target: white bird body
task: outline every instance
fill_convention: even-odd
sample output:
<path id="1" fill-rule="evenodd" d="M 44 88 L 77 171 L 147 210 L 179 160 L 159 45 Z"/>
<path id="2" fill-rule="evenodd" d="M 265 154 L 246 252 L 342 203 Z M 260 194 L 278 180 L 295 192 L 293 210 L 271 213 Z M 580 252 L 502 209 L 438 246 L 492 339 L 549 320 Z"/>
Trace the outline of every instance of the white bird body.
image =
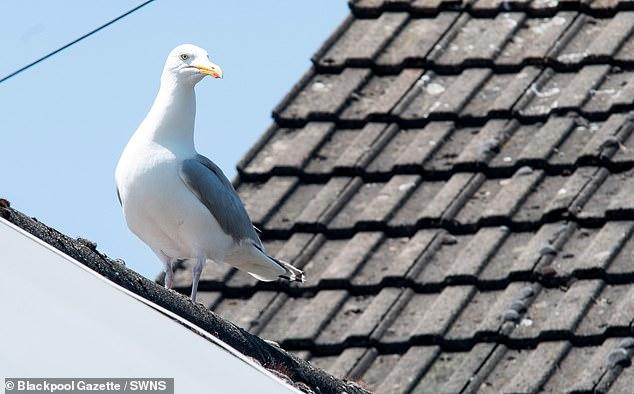
<path id="1" fill-rule="evenodd" d="M 179 163 L 194 156 L 175 151 L 151 141 L 136 141 L 125 148 L 116 170 L 116 181 L 120 191 L 124 215 L 131 231 L 150 246 L 155 252 L 184 259 L 197 259 L 196 253 L 202 253 L 207 259 L 222 262 L 226 253 L 233 245 L 233 239 L 222 231 L 217 221 L 209 211 L 181 180 L 178 173 Z M 147 160 L 141 160 L 137 158 L 152 158 Z"/>
<path id="2" fill-rule="evenodd" d="M 218 67 L 210 63 L 205 50 L 189 45 L 176 47 L 168 57 L 161 80 L 161 86 L 151 109 L 124 149 L 115 171 L 117 190 L 126 222 L 131 231 L 147 244 L 164 263 L 166 274 L 166 287 L 171 287 L 173 279 L 172 264 L 178 259 L 197 260 L 193 272 L 192 297 L 195 301 L 199 277 L 206 261 L 225 262 L 248 272 L 258 279 L 270 281 L 281 277 L 291 280 L 303 281 L 303 273 L 290 265 L 267 255 L 237 194 L 220 169 L 208 159 L 196 153 L 193 139 L 196 104 L 194 85 L 210 72 L 221 74 Z M 207 60 L 204 66 L 189 64 L 202 57 Z M 183 60 L 184 54 L 193 59 L 184 65 L 178 63 L 178 57 Z M 206 72 L 193 72 L 192 69 Z"/>

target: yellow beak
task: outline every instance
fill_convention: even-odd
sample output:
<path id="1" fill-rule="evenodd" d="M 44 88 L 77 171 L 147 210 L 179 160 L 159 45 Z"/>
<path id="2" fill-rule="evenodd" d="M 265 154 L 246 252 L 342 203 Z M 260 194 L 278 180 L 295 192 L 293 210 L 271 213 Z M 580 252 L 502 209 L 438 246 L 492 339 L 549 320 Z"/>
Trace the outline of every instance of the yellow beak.
<path id="1" fill-rule="evenodd" d="M 223 75 L 222 70 L 219 66 L 212 63 L 211 62 L 209 66 L 195 66 L 200 72 L 201 73 L 205 75 L 209 75 L 215 78 L 222 78 Z"/>

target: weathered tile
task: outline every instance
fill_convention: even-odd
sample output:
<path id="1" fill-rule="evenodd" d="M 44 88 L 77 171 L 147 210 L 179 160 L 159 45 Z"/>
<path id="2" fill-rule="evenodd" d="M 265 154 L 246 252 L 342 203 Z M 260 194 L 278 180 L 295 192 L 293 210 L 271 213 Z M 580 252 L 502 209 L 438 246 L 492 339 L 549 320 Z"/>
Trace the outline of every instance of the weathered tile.
<path id="1" fill-rule="evenodd" d="M 311 157 L 333 130 L 333 125 L 328 123 L 314 122 L 310 122 L 305 127 L 298 129 L 278 129 L 273 136 L 246 167 L 244 171 L 251 174 L 265 174 L 271 171 L 275 168 L 284 168 L 289 169 L 302 168 L 311 158 Z"/>
<path id="2" fill-rule="evenodd" d="M 397 105 L 395 110 L 403 119 L 425 119 L 433 115 L 459 113 L 490 76 L 491 71 L 484 69 L 467 69 L 457 76 L 434 76 L 428 73 L 422 76 L 417 84 L 402 101 L 403 105 Z"/>
<path id="3" fill-rule="evenodd" d="M 229 299 L 225 298 L 221 303 L 214 308 L 215 312 L 248 331 L 253 332 L 257 332 L 268 320 L 265 316 L 270 314 L 269 308 L 273 309 L 282 302 L 285 297 L 274 292 L 266 291 L 259 291 L 257 296 L 246 299 Z M 275 302 L 279 295 L 280 302 Z"/>
<path id="4" fill-rule="evenodd" d="M 358 11 L 374 11 L 380 13 L 385 9 L 389 9 L 395 6 L 397 7 L 402 6 L 408 5 L 412 0 L 353 0 L 348 3 L 352 9 Z"/>
<path id="5" fill-rule="evenodd" d="M 551 215 L 560 215 L 566 216 L 576 214 L 591 195 L 593 186 L 600 175 L 600 170 L 594 167 L 581 167 L 571 175 L 566 177 L 547 177 L 529 197 L 525 205 L 529 209 L 523 217 Z M 542 211 L 539 213 L 530 215 L 536 211 Z"/>
<path id="6" fill-rule="evenodd" d="M 387 142 L 398 129 L 394 126 L 387 126 L 382 123 L 368 123 L 360 130 L 344 130 L 339 129 L 332 133 L 329 138 L 324 144 L 319 151 L 315 153 L 306 168 L 306 173 L 329 174 L 336 171 L 345 171 L 358 173 L 362 172 L 367 162 L 382 151 Z"/>
<path id="7" fill-rule="evenodd" d="M 540 263 L 549 262 L 555 257 L 565 241 L 569 239 L 570 234 L 574 231 L 576 225 L 564 222 L 543 224 L 526 245 L 517 251 L 522 254 L 515 260 L 511 272 L 520 272 L 531 273 Z"/>
<path id="8" fill-rule="evenodd" d="M 214 307 L 221 301 L 222 297 L 222 293 L 219 291 L 199 291 L 197 297 L 197 302 L 202 304 L 209 309 L 214 310 Z"/>
<path id="9" fill-rule="evenodd" d="M 441 337 L 446 333 L 475 293 L 475 288 L 468 286 L 451 286 L 443 289 L 440 293 L 430 296 L 414 294 L 403 310 L 400 317 L 386 331 L 381 340 L 386 343 L 407 341 L 410 337 L 424 337 L 428 338 Z"/>
<path id="10" fill-rule="evenodd" d="M 566 242 L 562 251 L 553 262 L 552 265 L 560 275 L 580 275 L 596 272 L 606 271 L 622 249 L 631 236 L 634 226 L 631 222 L 623 222 L 608 222 L 600 230 L 585 229 L 576 231 L 568 242 Z"/>
<path id="11" fill-rule="evenodd" d="M 424 163 L 432 157 L 439 148 L 451 140 L 454 127 L 452 122 L 431 122 L 421 129 L 397 129 L 393 135 L 379 151 L 374 159 L 367 167 L 366 171 L 372 173 L 383 173 L 402 170 L 420 169 Z M 439 156 L 438 160 L 442 160 Z"/>
<path id="12" fill-rule="evenodd" d="M 517 168 L 520 164 L 528 164 L 526 159 L 520 159 L 520 155 L 530 144 L 539 142 L 539 140 L 536 136 L 543 124 L 539 123 L 527 125 L 518 125 L 512 131 L 512 135 L 503 145 L 499 147 L 499 152 L 491 158 L 488 165 L 492 168 Z M 531 164 L 535 165 L 535 160 Z"/>
<path id="13" fill-rule="evenodd" d="M 539 345 L 535 350 L 528 352 L 528 356 L 522 363 L 516 371 L 516 373 L 504 386 L 500 388 L 500 392 L 536 392 L 540 390 L 553 373 L 562 358 L 567 354 L 571 347 L 570 343 L 566 342 L 547 342 Z"/>
<path id="14" fill-rule="evenodd" d="M 357 223 L 363 224 L 366 223 L 379 223 L 389 221 L 394 215 L 397 209 L 403 205 L 403 201 L 407 199 L 416 188 L 421 181 L 421 177 L 414 175 L 395 175 L 390 179 L 373 199 L 368 203 L 364 210 L 359 213 L 356 218 Z"/>
<path id="15" fill-rule="evenodd" d="M 513 217 L 518 212 L 529 195 L 537 184 L 543 179 L 544 175 L 543 171 L 533 171 L 527 174 L 518 171 L 512 178 L 501 181 L 502 185 L 500 191 L 489 204 L 482 215 L 482 218 L 490 219 L 497 218 L 504 218 Z"/>
<path id="16" fill-rule="evenodd" d="M 526 275 L 533 265 L 529 268 L 526 266 L 521 267 L 519 266 L 514 268 L 514 264 L 519 261 L 529 245 L 530 240 L 535 234 L 532 232 L 511 232 L 480 272 L 478 276 L 479 281 L 491 283 L 501 283 L 506 281 L 514 275 Z"/>
<path id="17" fill-rule="evenodd" d="M 630 121 L 618 134 L 616 140 L 612 139 L 608 139 L 605 145 L 606 149 L 613 151 L 613 155 L 611 155 L 611 162 L 622 165 L 622 168 L 627 168 L 633 164 L 634 164 L 634 155 L 630 152 L 634 151 L 634 133 L 632 133 L 632 125 Z"/>
<path id="18" fill-rule="evenodd" d="M 625 115 L 619 114 L 613 114 L 603 124 L 598 131 L 594 132 L 594 136 L 584 148 L 581 154 L 581 158 L 589 159 L 594 157 L 598 161 L 606 158 L 610 158 L 621 151 L 625 147 L 625 143 L 632 131 L 632 125 Z"/>
<path id="19" fill-rule="evenodd" d="M 541 326 L 541 330 L 540 335 L 545 335 L 549 333 L 574 332 L 579 323 L 604 287 L 604 283 L 599 280 L 580 280 L 573 283 L 566 291 L 564 295 L 556 305 L 550 304 L 551 311 L 548 318 Z M 535 305 L 536 308 L 541 301 L 538 298 Z M 532 308 L 527 311 L 528 316 L 531 316 Z"/>
<path id="20" fill-rule="evenodd" d="M 436 357 L 434 362 L 416 384 L 411 393 L 421 394 L 434 393 L 442 393 L 447 384 L 447 379 L 455 373 L 459 373 L 464 364 L 469 356 L 469 352 L 443 352 Z"/>
<path id="21" fill-rule="evenodd" d="M 360 311 L 361 313 L 357 315 L 346 332 L 346 337 L 354 339 L 361 340 L 373 337 L 380 337 L 393 320 L 398 318 L 400 308 L 396 305 L 399 298 L 404 290 L 396 288 L 384 288 Z M 380 329 L 381 324 L 384 328 Z"/>
<path id="22" fill-rule="evenodd" d="M 320 277 L 322 281 L 326 281 L 349 282 L 355 273 L 358 272 L 383 239 L 383 234 L 376 232 L 359 232 L 353 238 L 348 241 L 340 252 L 328 267 L 321 273 Z"/>
<path id="23" fill-rule="evenodd" d="M 391 155 L 392 157 L 390 169 L 422 166 L 447 139 L 454 130 L 453 124 L 449 122 L 431 122 L 422 129 L 405 130 L 403 134 L 413 135 L 413 139 L 406 143 L 402 143 L 397 151 L 391 151 L 392 143 L 384 149 L 385 154 L 381 154 L 381 159 L 385 156 Z M 394 141 L 398 140 L 395 137 Z"/>
<path id="24" fill-rule="evenodd" d="M 298 179 L 294 177 L 273 176 L 267 181 L 262 183 L 260 182 L 242 183 L 239 187 L 237 191 L 251 219 L 256 226 L 263 224 L 268 219 L 287 196 L 292 193 L 293 188 L 298 184 Z"/>
<path id="25" fill-rule="evenodd" d="M 339 67 L 351 64 L 367 63 L 373 59 L 392 37 L 402 24 L 406 21 L 408 14 L 401 12 L 386 12 L 376 19 L 354 19 L 345 31 L 323 55 L 316 62 L 322 66 L 337 66 Z"/>
<path id="26" fill-rule="evenodd" d="M 617 139 L 620 132 L 624 124 L 624 117 L 620 114 L 611 115 L 607 121 L 603 122 L 585 122 L 579 119 L 575 122 L 577 125 L 573 130 L 557 148 L 556 155 L 551 155 L 549 159 L 550 163 L 555 164 L 572 165 L 580 162 L 595 163 L 612 156 L 614 149 L 619 144 L 611 144 L 610 141 Z"/>
<path id="27" fill-rule="evenodd" d="M 311 301 L 309 298 L 298 298 L 288 297 L 282 305 L 278 307 L 277 311 L 265 325 L 258 334 L 262 338 L 280 343 L 281 343 L 294 334 L 288 331 L 290 327 L 291 327 L 302 318 L 303 313 Z M 323 311 L 325 306 L 321 306 Z"/>
<path id="28" fill-rule="evenodd" d="M 374 116 L 383 117 L 390 112 L 410 88 L 422 75 L 423 71 L 418 69 L 405 69 L 397 75 L 377 76 L 372 77 L 367 84 L 360 89 L 358 93 L 352 96 L 350 103 L 341 114 L 340 118 L 345 121 L 363 121 Z"/>
<path id="29" fill-rule="evenodd" d="M 529 324 L 533 321 L 526 315 L 526 310 L 531 304 L 538 293 L 539 285 L 526 282 L 511 282 L 503 291 L 480 292 L 474 297 L 474 301 L 478 301 L 478 304 L 468 306 L 447 335 L 449 338 L 464 339 L 475 337 L 485 337 L 498 334 L 508 335 L 513 327 L 510 323 Z"/>
<path id="30" fill-rule="evenodd" d="M 634 369 L 631 365 L 625 368 L 621 368 L 622 372 L 617 375 L 612 383 L 606 388 L 608 393 L 613 394 L 625 393 L 629 391 L 634 383 Z"/>
<path id="31" fill-rule="evenodd" d="M 484 167 L 490 160 L 494 156 L 498 153 L 500 148 L 512 134 L 515 126 L 514 122 L 510 122 L 503 120 L 490 120 L 480 129 L 474 134 L 469 143 L 455 160 L 454 167 L 465 168 Z"/>
<path id="32" fill-rule="evenodd" d="M 527 91 L 523 102 L 524 106 L 518 108 L 521 115 L 529 117 L 544 116 L 548 116 L 554 109 L 559 111 L 568 109 L 573 110 L 577 109 L 585 103 L 590 97 L 590 91 L 598 86 L 609 71 L 610 66 L 598 65 L 583 67 L 580 71 L 573 73 L 553 73 L 549 72 L 543 73 L 539 80 L 532 85 Z M 528 104 L 524 104 L 527 100 Z"/>
<path id="33" fill-rule="evenodd" d="M 329 228 L 340 229 L 340 230 L 353 228 L 357 221 L 357 217 L 364 211 L 369 203 L 377 197 L 385 185 L 383 182 L 374 182 L 372 183 L 364 183 L 358 191 L 349 199 L 345 205 L 328 225 Z"/>
<path id="34" fill-rule="evenodd" d="M 264 229 L 289 230 L 294 226 L 297 219 L 308 205 L 312 202 L 315 197 L 322 189 L 322 185 L 318 184 L 306 184 L 302 183 L 288 196 L 273 215 L 265 222 Z"/>
<path id="35" fill-rule="evenodd" d="M 625 41 L 630 35 L 634 21 L 634 13 L 630 12 L 619 12 L 612 18 L 600 19 L 602 18 L 592 18 L 588 16 L 579 16 L 579 31 L 573 30 L 570 31 L 571 37 L 562 50 L 558 51 L 556 59 L 564 64 L 577 63 L 582 60 L 588 59 L 605 58 L 611 57 L 616 54 Z"/>
<path id="36" fill-rule="evenodd" d="M 397 364 L 390 370 L 388 375 L 376 389 L 376 393 L 409 393 L 413 386 L 423 374 L 425 374 L 436 358 L 441 353 L 439 346 L 415 346 L 410 348 L 399 360 Z"/>
<path id="37" fill-rule="evenodd" d="M 524 145 L 524 149 L 514 156 L 519 163 L 525 164 L 529 165 L 541 161 L 546 161 L 555 153 L 557 149 L 573 129 L 574 131 L 575 123 L 574 119 L 567 117 L 551 117 L 545 124 L 537 129 L 535 134 L 529 137 L 528 142 Z M 502 155 L 506 154 L 503 150 Z"/>
<path id="38" fill-rule="evenodd" d="M 507 44 L 499 55 L 495 60 L 495 64 L 499 66 L 517 66 L 528 62 L 533 63 L 541 62 L 555 45 L 562 34 L 571 24 L 577 14 L 573 12 L 559 12 L 554 17 L 536 18 L 527 18 Z"/>
<path id="39" fill-rule="evenodd" d="M 504 185 L 509 183 L 509 179 L 500 180 L 496 179 L 489 180 L 482 176 L 478 176 L 471 181 L 475 183 L 476 189 L 470 189 L 469 192 L 457 207 L 457 212 L 453 215 L 453 219 L 456 223 L 475 225 L 481 220 L 485 211 L 497 197 Z"/>
<path id="40" fill-rule="evenodd" d="M 378 353 L 375 349 L 359 348 L 352 347 L 345 350 L 337 358 L 328 368 L 333 373 L 343 376 L 341 378 L 359 380 L 359 375 L 358 370 L 363 368 L 377 357 Z"/>
<path id="41" fill-rule="evenodd" d="M 322 235 L 317 234 L 296 232 L 287 241 L 280 241 L 284 244 L 279 248 L 275 250 L 271 250 L 267 242 L 267 251 L 277 258 L 288 262 L 297 267 L 303 267 L 308 261 L 308 259 L 312 258 L 317 251 L 324 243 L 324 239 Z"/>
<path id="42" fill-rule="evenodd" d="M 455 39 L 451 41 L 440 57 L 434 59 L 437 64 L 444 66 L 458 66 L 464 64 L 472 64 L 480 62 L 484 62 L 491 63 L 517 29 L 522 22 L 524 15 L 520 13 L 508 13 L 504 12 L 499 14 L 493 21 L 487 18 L 474 18 L 469 20 L 460 30 Z"/>
<path id="43" fill-rule="evenodd" d="M 362 134 L 358 135 L 352 142 L 344 152 L 336 161 L 334 165 L 334 170 L 352 170 L 359 169 L 360 172 L 377 154 L 379 154 L 385 145 L 392 137 L 396 133 L 398 129 L 396 125 L 385 126 L 385 124 L 377 123 L 368 123 L 362 130 Z"/>
<path id="44" fill-rule="evenodd" d="M 591 98 L 583 108 L 584 112 L 590 115 L 609 112 L 616 109 L 625 107 L 632 103 L 634 99 L 634 84 L 632 80 L 634 73 L 630 72 L 624 72 L 614 67 L 611 72 L 607 74 L 602 84 L 595 89 L 590 90 Z"/>
<path id="45" fill-rule="evenodd" d="M 575 331 L 582 318 L 590 307 L 594 299 L 604 286 L 603 282 L 599 280 L 581 280 L 574 282 L 568 289 L 543 289 L 527 310 L 526 317 L 532 324 L 521 324 L 509 335 L 513 338 L 526 339 L 544 337 L 548 336 L 569 334 Z"/>
<path id="46" fill-rule="evenodd" d="M 322 274 L 329 268 L 333 261 L 339 254 L 348 242 L 350 240 L 326 240 L 317 249 L 314 254 L 310 256 L 303 268 L 306 277 L 306 281 L 305 285 L 312 288 L 318 286 L 321 280 Z"/>
<path id="47" fill-rule="evenodd" d="M 274 116 L 278 119 L 306 119 L 312 116 L 319 116 L 326 117 L 336 115 L 343 107 L 348 100 L 351 94 L 362 85 L 364 81 L 368 79 L 370 75 L 370 71 L 365 69 L 351 68 L 346 68 L 339 74 L 321 74 L 313 75 L 295 96 L 291 98 L 288 103 L 282 103 L 280 108 L 274 109 Z"/>
<path id="48" fill-rule="evenodd" d="M 410 3 L 412 10 L 418 11 L 429 12 L 434 11 L 439 9 L 450 8 L 459 8 L 469 3 L 469 0 L 411 0 L 411 3 Z"/>
<path id="49" fill-rule="evenodd" d="M 283 334 L 286 341 L 290 341 L 306 343 L 314 340 L 319 335 L 321 331 L 331 320 L 349 296 L 347 292 L 342 290 L 322 290 L 316 294 L 314 298 L 309 299 L 297 316 L 293 324 L 288 326 L 283 330 Z"/>
<path id="50" fill-rule="evenodd" d="M 615 257 L 609 263 L 607 267 L 608 276 L 609 275 L 616 278 L 630 278 L 634 276 L 634 267 L 631 263 L 632 259 L 634 256 L 634 238 L 630 234 L 629 238 L 622 244 L 621 249 Z"/>
<path id="51" fill-rule="evenodd" d="M 631 286 L 625 285 L 606 285 L 600 294 L 596 296 L 591 306 L 581 321 L 576 330 L 576 335 L 583 337 L 596 337 L 601 335 L 605 335 L 607 330 L 618 330 L 622 332 L 628 331 L 633 319 L 634 301 L 631 297 L 634 295 L 634 291 Z"/>
<path id="52" fill-rule="evenodd" d="M 358 190 L 361 185 L 361 180 L 357 178 L 339 177 L 333 177 L 324 185 L 319 185 L 315 188 L 316 192 L 308 203 L 303 205 L 301 213 L 292 222 L 302 225 L 319 224 L 325 226 L 340 209 L 351 196 Z"/>
<path id="53" fill-rule="evenodd" d="M 478 343 L 461 359 L 461 365 L 449 375 L 446 383 L 442 388 L 448 392 L 460 392 L 471 383 L 473 383 L 474 379 L 479 371 L 483 368 L 497 347 L 497 344 L 487 343 Z"/>
<path id="54" fill-rule="evenodd" d="M 460 116 L 464 117 L 481 118 L 494 115 L 508 117 L 512 109 L 525 92 L 534 82 L 540 73 L 540 69 L 530 66 L 523 68 L 519 73 L 511 73 L 495 74 L 491 76 L 485 84 L 481 87 L 462 111 Z"/>
<path id="55" fill-rule="evenodd" d="M 395 226 L 414 226 L 423 221 L 430 222 L 438 222 L 442 220 L 452 220 L 455 214 L 455 210 L 461 205 L 463 194 L 469 194 L 470 183 L 477 183 L 478 175 L 467 173 L 457 173 L 445 182 L 425 182 L 420 185 L 396 213 L 389 224 Z"/>
<path id="56" fill-rule="evenodd" d="M 344 344 L 348 338 L 356 336 L 359 329 L 354 329 L 367 313 L 367 308 L 376 303 L 380 296 L 359 295 L 348 297 L 345 301 L 319 332 L 315 340 L 316 346 L 332 346 Z M 367 328 L 366 337 L 370 334 L 374 326 Z M 378 321 L 373 323 L 376 325 Z"/>
<path id="57" fill-rule="evenodd" d="M 409 238 L 405 237 L 391 238 L 386 238 L 352 279 L 353 286 L 378 286 L 387 278 L 392 278 L 396 280 L 402 280 L 405 276 L 409 268 L 414 264 L 416 259 L 425 247 L 433 238 L 434 231 L 429 231 L 429 239 L 424 240 L 425 244 L 420 245 L 416 245 L 415 250 L 420 253 L 410 252 L 412 257 L 403 257 L 399 260 L 400 255 L 403 251 L 411 243 Z"/>
<path id="58" fill-rule="evenodd" d="M 440 145 L 434 149 L 433 154 L 422 163 L 424 170 L 431 171 L 451 171 L 457 163 L 456 159 L 460 156 L 469 145 L 473 143 L 477 145 L 477 153 L 483 157 L 489 157 L 491 151 L 496 149 L 495 141 L 482 141 L 482 144 L 472 141 L 478 140 L 481 130 L 479 127 L 467 127 L 460 128 L 449 134 L 439 141 Z"/>
<path id="59" fill-rule="evenodd" d="M 614 218 L 620 218 L 634 213 L 634 192 L 634 179 L 630 176 L 623 177 L 620 177 L 622 182 L 618 193 L 611 199 L 606 213 Z M 631 173 L 626 174 L 631 176 Z"/>
<path id="60" fill-rule="evenodd" d="M 497 334 L 501 327 L 504 321 L 503 319 L 504 313 L 509 307 L 518 290 L 518 283 L 512 283 L 508 288 L 502 291 L 480 291 L 475 294 L 473 298 L 465 307 L 451 327 L 445 335 L 445 339 L 455 341 L 470 341 L 483 336 Z"/>
<path id="61" fill-rule="evenodd" d="M 378 285 L 386 281 L 394 283 L 413 279 L 418 275 L 424 264 L 422 261 L 423 257 L 426 253 L 433 253 L 434 248 L 437 247 L 438 241 L 444 234 L 443 230 L 420 230 L 412 237 L 409 240 L 405 238 L 394 238 L 386 239 L 379 249 L 374 252 L 358 273 L 354 276 L 352 284 L 358 286 L 369 286 Z"/>
<path id="62" fill-rule="evenodd" d="M 592 90 L 599 86 L 607 75 L 611 67 L 604 65 L 593 65 L 584 67 L 576 74 L 574 79 L 563 89 L 561 90 L 561 94 L 557 97 L 557 101 L 551 104 L 551 108 L 575 110 L 583 106 L 590 97 Z"/>
<path id="63" fill-rule="evenodd" d="M 543 389 L 549 392 L 561 392 L 565 391 L 580 392 L 594 392 L 602 378 L 610 368 L 609 356 L 611 352 L 618 348 L 618 343 L 623 340 L 619 338 L 607 339 L 601 346 L 573 348 L 559 364 L 557 371 L 548 382 Z"/>
<path id="64" fill-rule="evenodd" d="M 457 18 L 459 14 L 455 12 L 442 12 L 433 18 L 424 18 L 410 19 L 408 22 L 390 44 L 383 51 L 376 61 L 376 63 L 382 66 L 396 66 L 406 63 L 412 63 L 423 61 Z"/>
<path id="65" fill-rule="evenodd" d="M 610 174 L 604 169 L 605 180 L 594 193 L 577 216 L 583 219 L 600 219 L 605 218 L 608 212 L 617 217 L 630 212 L 631 203 L 628 202 L 627 194 L 630 187 L 629 182 L 634 174 L 632 170 L 622 173 Z"/>
<path id="66" fill-rule="evenodd" d="M 373 391 L 377 389 L 399 361 L 402 355 L 396 354 L 387 354 L 385 355 L 379 355 L 370 363 L 366 367 L 364 372 L 360 377 L 362 384 L 368 389 Z"/>
<path id="67" fill-rule="evenodd" d="M 486 265 L 491 257 L 509 234 L 509 229 L 505 227 L 495 227 L 491 228 L 481 228 L 455 259 L 454 263 L 449 268 L 446 274 L 449 280 L 455 279 L 466 278 L 476 280 L 478 275 Z"/>
<path id="68" fill-rule="evenodd" d="M 627 29 L 627 26 L 620 26 L 619 35 L 615 37 L 615 40 L 611 40 L 611 45 L 608 46 L 611 48 L 615 48 L 615 44 L 619 43 L 620 39 L 625 38 L 625 39 L 617 53 L 612 57 L 618 62 L 630 62 L 634 60 L 634 56 L 632 51 L 634 48 L 634 40 L 631 34 L 629 36 L 625 35 L 622 35 L 624 31 L 623 28 Z M 632 12 L 621 12 L 618 14 L 630 14 Z M 630 16 L 626 15 L 622 20 L 630 18 Z"/>

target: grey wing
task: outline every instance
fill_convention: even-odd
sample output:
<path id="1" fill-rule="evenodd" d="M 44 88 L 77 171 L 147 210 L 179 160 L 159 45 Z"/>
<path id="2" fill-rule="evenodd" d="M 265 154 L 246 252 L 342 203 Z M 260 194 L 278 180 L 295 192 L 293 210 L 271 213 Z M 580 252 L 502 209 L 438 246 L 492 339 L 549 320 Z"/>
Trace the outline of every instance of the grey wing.
<path id="1" fill-rule="evenodd" d="M 261 247 L 261 242 L 255 231 L 252 223 L 237 193 L 220 168 L 207 158 L 201 155 L 197 155 L 193 158 L 184 161 L 179 170 L 180 176 L 186 185 L 199 199 L 203 203 L 218 222 L 222 229 L 235 240 L 248 239 L 252 240 L 256 245 Z"/>

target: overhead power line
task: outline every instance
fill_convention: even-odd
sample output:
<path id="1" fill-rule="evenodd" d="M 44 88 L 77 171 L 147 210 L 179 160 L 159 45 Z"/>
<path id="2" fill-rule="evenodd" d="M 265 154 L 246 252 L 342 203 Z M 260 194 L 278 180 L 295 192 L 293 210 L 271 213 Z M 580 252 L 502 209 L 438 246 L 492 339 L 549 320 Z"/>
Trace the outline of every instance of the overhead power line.
<path id="1" fill-rule="evenodd" d="M 21 73 L 43 61 L 59 53 L 77 43 L 83 40 L 105 28 L 111 25 L 151 3 L 156 0 L 148 0 L 143 3 L 98 27 L 91 31 L 84 34 L 78 38 L 66 44 L 43 56 L 32 62 L 9 74 L 0 79 L 0 84 L 11 78 Z"/>

